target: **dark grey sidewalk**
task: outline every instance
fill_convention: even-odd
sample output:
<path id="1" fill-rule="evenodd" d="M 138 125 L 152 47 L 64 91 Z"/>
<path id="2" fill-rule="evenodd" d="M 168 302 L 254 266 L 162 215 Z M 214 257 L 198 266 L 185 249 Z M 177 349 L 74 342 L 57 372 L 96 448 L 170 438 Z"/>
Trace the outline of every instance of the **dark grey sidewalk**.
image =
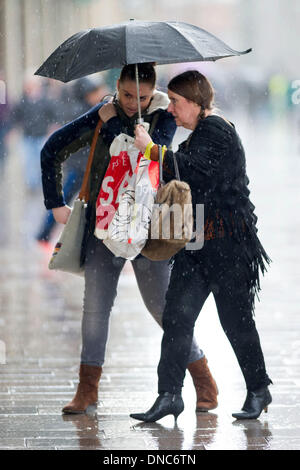
<path id="1" fill-rule="evenodd" d="M 210 297 L 197 323 L 197 338 L 208 359 L 210 368 L 219 386 L 219 407 L 211 413 L 195 414 L 195 395 L 191 380 L 187 375 L 184 391 L 185 410 L 180 416 L 175 427 L 173 417 L 167 417 L 155 424 L 142 424 L 130 418 L 128 413 L 148 409 L 156 396 L 156 368 L 159 357 L 162 332 L 146 311 L 141 299 L 129 263 L 125 268 L 120 281 L 117 300 L 112 313 L 108 351 L 99 393 L 100 401 L 96 415 L 62 416 L 61 409 L 72 397 L 76 388 L 80 345 L 80 332 L 83 280 L 74 276 L 48 272 L 47 267 L 48 255 L 37 248 L 27 233 L 35 231 L 34 214 L 41 212 L 42 202 L 26 194 L 22 183 L 22 173 L 16 155 L 12 155 L 6 170 L 6 177 L 1 196 L 2 208 L 5 197 L 10 194 L 10 203 L 0 216 L 2 229 L 1 241 L 0 290 L 1 315 L 0 320 L 0 407 L 0 449 L 43 449 L 164 450 L 300 450 L 300 366 L 299 295 L 300 262 L 299 239 L 300 232 L 298 176 L 300 172 L 300 156 L 285 147 L 286 140 L 274 130 L 269 148 L 256 153 L 249 143 L 248 166 L 253 200 L 257 208 L 261 239 L 274 262 L 262 283 L 262 290 L 256 311 L 256 320 L 265 356 L 268 372 L 274 383 L 271 387 L 273 398 L 268 414 L 263 413 L 259 420 L 236 422 L 231 416 L 232 412 L 240 409 L 245 397 L 244 384 L 235 358 L 219 324 L 213 301 Z"/>

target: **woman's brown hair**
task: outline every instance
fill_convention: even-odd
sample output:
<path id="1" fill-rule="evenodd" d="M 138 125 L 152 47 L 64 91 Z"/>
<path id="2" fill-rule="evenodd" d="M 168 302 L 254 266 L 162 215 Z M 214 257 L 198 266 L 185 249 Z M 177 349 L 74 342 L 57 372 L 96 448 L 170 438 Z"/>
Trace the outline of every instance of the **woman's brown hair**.
<path id="1" fill-rule="evenodd" d="M 176 76 L 169 82 L 168 87 L 169 90 L 177 94 L 182 96 L 188 100 L 193 101 L 201 107 L 199 118 L 204 120 L 205 114 L 205 110 L 212 110 L 214 105 L 214 90 L 209 80 L 202 74 L 196 70 L 190 70 Z"/>
<path id="2" fill-rule="evenodd" d="M 153 88 L 155 88 L 156 80 L 156 73 L 154 68 L 153 63 L 139 63 L 138 66 L 138 77 L 140 82 L 149 84 Z M 123 67 L 120 74 L 120 79 L 119 77 L 120 82 L 127 80 L 136 81 L 136 71 L 135 64 L 130 64 Z"/>

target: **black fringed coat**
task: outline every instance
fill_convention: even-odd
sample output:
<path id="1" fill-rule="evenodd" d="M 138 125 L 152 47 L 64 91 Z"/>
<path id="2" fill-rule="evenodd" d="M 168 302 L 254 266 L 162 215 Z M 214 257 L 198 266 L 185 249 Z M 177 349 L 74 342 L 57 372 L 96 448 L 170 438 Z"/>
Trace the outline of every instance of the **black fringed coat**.
<path id="1" fill-rule="evenodd" d="M 176 155 L 181 180 L 187 182 L 191 187 L 193 210 L 195 220 L 197 204 L 204 204 L 204 235 L 205 243 L 210 243 L 210 240 L 218 237 L 231 236 L 240 244 L 241 255 L 246 262 L 250 287 L 251 291 L 256 293 L 260 290 L 259 277 L 259 267 L 263 274 L 266 269 L 265 262 L 270 263 L 269 259 L 257 236 L 255 208 L 249 198 L 250 192 L 248 188 L 249 180 L 246 173 L 246 163 L 244 150 L 240 139 L 233 124 L 216 115 L 211 115 L 200 121 L 197 126 L 187 140 L 180 145 Z M 174 177 L 175 173 L 172 152 L 167 150 L 164 157 L 164 178 L 167 182 Z"/>

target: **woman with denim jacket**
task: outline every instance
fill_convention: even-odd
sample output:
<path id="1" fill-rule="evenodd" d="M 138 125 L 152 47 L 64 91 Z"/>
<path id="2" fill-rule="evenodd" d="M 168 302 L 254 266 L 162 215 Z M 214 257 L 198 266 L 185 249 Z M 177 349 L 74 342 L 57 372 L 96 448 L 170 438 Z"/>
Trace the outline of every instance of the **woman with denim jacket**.
<path id="1" fill-rule="evenodd" d="M 108 334 L 110 313 L 116 296 L 119 277 L 126 260 L 115 256 L 106 248 L 102 241 L 94 237 L 95 223 L 96 201 L 109 161 L 109 147 L 115 137 L 121 133 L 133 136 L 137 117 L 137 89 L 135 79 L 135 65 L 123 67 L 117 86 L 117 94 L 112 102 L 102 102 L 74 121 L 64 126 L 53 134 L 46 143 L 41 153 L 42 178 L 46 209 L 52 209 L 56 221 L 64 224 L 68 219 L 71 210 L 65 203 L 62 191 L 62 163 L 78 150 L 90 144 L 99 118 L 104 122 L 97 142 L 90 177 L 90 198 L 88 203 L 86 227 L 82 249 L 81 261 L 85 266 L 85 285 L 82 327 L 82 346 L 79 375 L 79 382 L 74 399 L 63 408 L 63 413 L 82 413 L 95 406 L 98 399 L 98 386 L 102 371 Z M 151 136 L 158 143 L 169 146 L 175 133 L 176 127 L 173 117 L 166 109 L 169 102 L 167 95 L 156 90 L 155 85 L 156 80 L 154 67 L 150 64 L 139 64 L 140 98 L 143 120 L 149 123 Z M 168 261 L 150 261 L 140 255 L 131 262 L 142 297 L 147 308 L 156 321 L 161 325 L 161 317 L 165 301 L 165 295 L 169 281 L 169 268 Z M 197 409 L 208 410 L 217 407 L 217 388 L 214 380 L 210 373 L 205 356 L 193 338 L 190 350 L 189 368 L 195 385 L 197 398 Z"/>

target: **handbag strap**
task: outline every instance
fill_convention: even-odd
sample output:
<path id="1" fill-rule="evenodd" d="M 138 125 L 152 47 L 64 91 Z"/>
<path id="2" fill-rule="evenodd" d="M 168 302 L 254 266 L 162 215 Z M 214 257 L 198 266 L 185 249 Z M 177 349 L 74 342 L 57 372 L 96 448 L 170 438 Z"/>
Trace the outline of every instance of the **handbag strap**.
<path id="1" fill-rule="evenodd" d="M 180 175 L 178 165 L 178 164 L 174 151 L 173 153 L 173 160 L 174 166 L 176 177 L 177 180 L 180 181 Z"/>
<path id="2" fill-rule="evenodd" d="M 160 145 L 158 145 L 159 164 L 159 187 L 163 186 L 164 185 L 163 174 L 163 169 L 162 152 L 162 146 Z"/>
<path id="3" fill-rule="evenodd" d="M 162 146 L 160 145 L 158 145 L 159 163 L 159 184 L 160 186 L 164 183 L 163 178 L 163 170 L 162 151 Z M 177 161 L 174 151 L 173 154 L 173 160 L 175 172 L 176 179 L 179 181 L 181 180 Z"/>
<path id="4" fill-rule="evenodd" d="M 93 137 L 91 145 L 88 159 L 83 180 L 79 194 L 79 199 L 88 202 L 89 198 L 89 177 L 92 164 L 95 150 L 98 138 L 103 122 L 101 119 L 99 119 Z"/>

